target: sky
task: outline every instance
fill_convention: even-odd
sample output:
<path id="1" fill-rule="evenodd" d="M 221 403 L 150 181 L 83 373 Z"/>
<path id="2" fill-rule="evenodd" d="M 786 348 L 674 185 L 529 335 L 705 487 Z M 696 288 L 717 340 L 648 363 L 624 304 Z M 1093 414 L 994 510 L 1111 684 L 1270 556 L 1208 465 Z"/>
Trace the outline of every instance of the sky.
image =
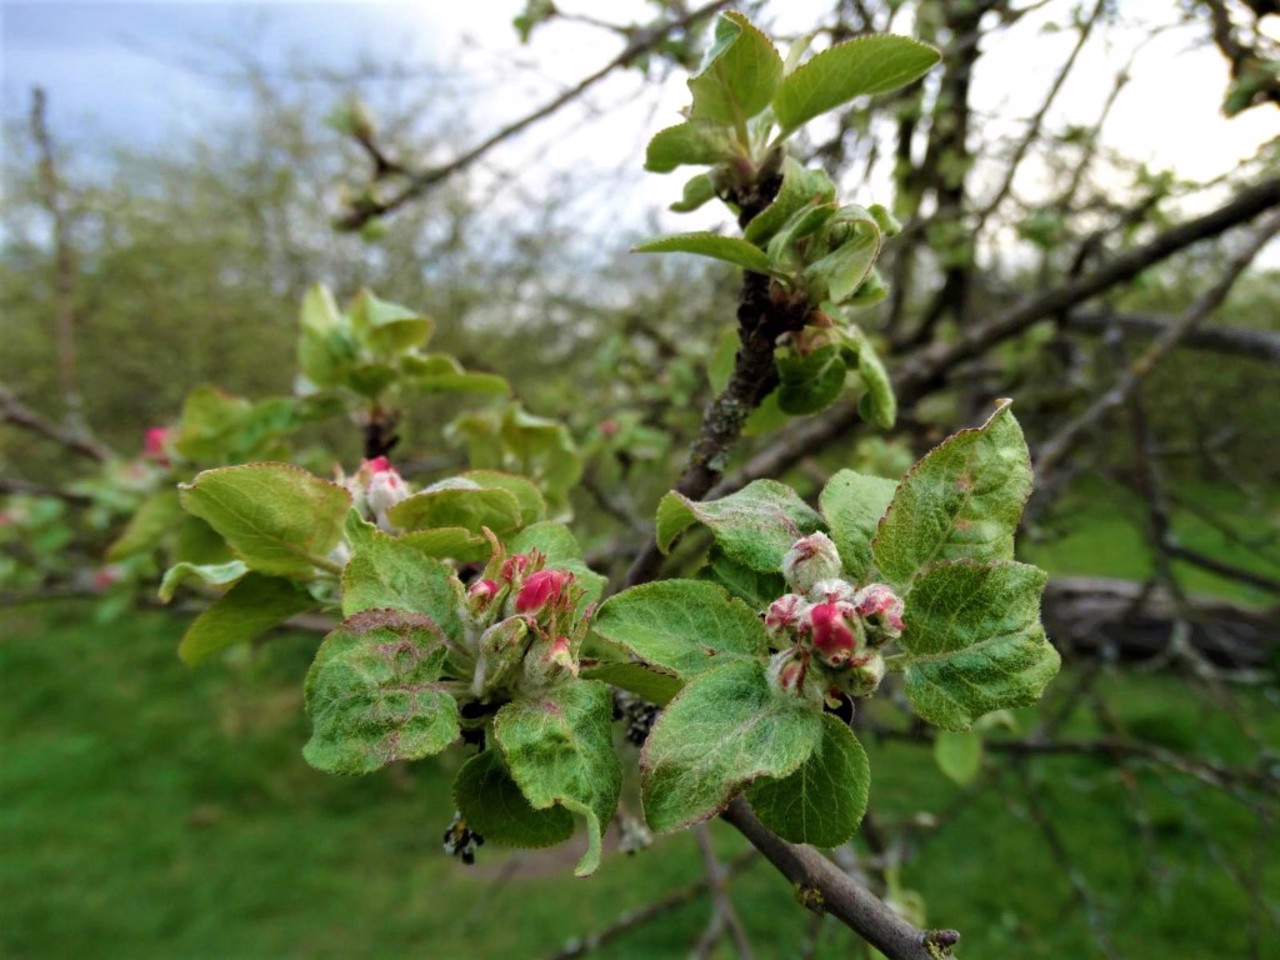
<path id="1" fill-rule="evenodd" d="M 27 111 L 31 86 L 41 84 L 49 92 L 51 125 L 61 140 L 90 146 L 103 141 L 153 147 L 237 108 L 237 99 L 219 75 L 227 69 L 229 49 L 252 52 L 261 64 L 283 66 L 300 53 L 313 65 L 347 68 L 362 54 L 420 64 L 442 72 L 440 80 L 476 91 L 468 106 L 471 128 L 479 134 L 526 112 L 608 61 L 620 48 L 620 40 L 581 24 L 561 24 L 536 32 L 532 45 L 521 47 L 509 22 L 523 5 L 519 0 L 375 2 L 284 0 L 268 3 L 185 0 L 116 3 L 109 0 L 1 0 L 0 10 L 0 112 L 11 121 Z M 1265 107 L 1228 122 L 1217 113 L 1226 70 L 1214 49 L 1193 49 L 1187 30 L 1171 30 L 1144 48 L 1104 133 L 1109 144 L 1131 157 L 1173 167 L 1189 178 L 1209 178 L 1224 173 L 1280 130 L 1280 113 Z M 495 156 L 497 162 L 516 167 L 535 156 L 552 170 L 585 163 L 620 174 L 650 214 L 678 196 L 681 178 L 643 176 L 639 161 L 647 135 L 680 119 L 676 111 L 688 100 L 680 78 L 672 77 L 656 91 L 645 92 L 632 72 L 612 79 L 587 98 L 590 124 L 579 107 L 530 132 Z M 1013 134 L 1035 109 L 1073 36 L 1045 31 L 1044 23 L 1070 5 L 1057 0 L 988 47 L 973 95 L 979 110 Z M 1118 31 L 1110 44 L 1089 45 L 1050 120 L 1091 119 L 1139 32 Z M 645 18 L 650 8 L 641 0 L 562 0 L 561 7 L 616 19 Z M 779 30 L 798 29 L 830 5 L 816 0 L 791 0 L 779 6 Z M 1132 20 L 1170 15 L 1175 4 L 1162 0 L 1121 0 L 1121 10 Z M 680 228 L 704 227 L 682 220 Z"/>

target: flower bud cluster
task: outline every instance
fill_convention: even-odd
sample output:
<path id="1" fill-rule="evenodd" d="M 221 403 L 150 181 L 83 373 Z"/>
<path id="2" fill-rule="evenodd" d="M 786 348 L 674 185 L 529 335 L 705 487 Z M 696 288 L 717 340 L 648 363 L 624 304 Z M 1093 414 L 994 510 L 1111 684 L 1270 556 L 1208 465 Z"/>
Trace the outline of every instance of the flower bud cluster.
<path id="1" fill-rule="evenodd" d="M 836 546 L 825 534 L 816 533 L 798 540 L 783 558 L 782 571 L 793 592 L 776 599 L 764 613 L 765 627 L 779 639 L 780 653 L 774 657 L 770 670 L 771 681 L 777 688 L 797 696 L 828 699 L 836 695 L 865 696 L 877 690 L 886 670 L 880 647 L 902 635 L 903 602 L 886 584 L 874 583 L 858 588 L 843 579 Z"/>
<path id="2" fill-rule="evenodd" d="M 507 556 L 501 544 L 491 537 L 494 549 L 490 560 L 479 577 L 465 588 L 456 576 L 452 580 L 465 635 L 465 649 L 458 651 L 459 659 L 472 666 L 472 695 L 483 701 L 506 699 L 517 690 L 532 695 L 577 676 L 579 652 L 586 635 L 590 609 L 580 616 L 577 609 L 583 593 L 570 570 L 546 567 L 546 557 L 538 551 Z"/>

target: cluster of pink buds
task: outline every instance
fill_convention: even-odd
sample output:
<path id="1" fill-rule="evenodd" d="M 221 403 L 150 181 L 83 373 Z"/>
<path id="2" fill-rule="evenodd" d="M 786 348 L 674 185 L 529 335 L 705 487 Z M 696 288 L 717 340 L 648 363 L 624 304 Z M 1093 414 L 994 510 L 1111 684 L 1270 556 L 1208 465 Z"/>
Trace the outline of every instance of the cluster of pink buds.
<path id="1" fill-rule="evenodd" d="M 165 468 L 170 466 L 168 447 L 171 438 L 175 431 L 171 428 L 155 426 L 146 429 L 144 433 L 144 439 L 143 458 Z"/>
<path id="2" fill-rule="evenodd" d="M 396 532 L 388 518 L 388 511 L 411 494 L 408 486 L 386 456 L 365 460 L 356 473 L 342 482 L 353 498 L 353 506 L 366 517 L 372 520 L 385 532 Z"/>
<path id="3" fill-rule="evenodd" d="M 778 639 L 782 652 L 775 657 L 770 677 L 779 689 L 798 695 L 828 695 L 833 689 L 860 697 L 875 691 L 884 675 L 884 662 L 879 648 L 902 635 L 903 602 L 886 584 L 874 583 L 858 588 L 841 578 L 840 560 L 834 544 L 825 534 L 816 533 L 798 540 L 783 558 L 782 570 L 792 591 L 773 602 L 764 614 L 765 625 Z"/>
<path id="4" fill-rule="evenodd" d="M 590 609 L 579 615 L 577 608 L 583 594 L 571 571 L 546 567 L 546 557 L 538 551 L 507 556 L 503 547 L 490 535 L 494 550 L 486 569 L 469 586 L 455 585 L 469 648 L 464 658 L 474 663 L 473 694 L 481 698 L 500 697 L 518 687 L 528 692 L 547 689 L 565 679 L 577 676 L 579 651 L 587 633 Z"/>

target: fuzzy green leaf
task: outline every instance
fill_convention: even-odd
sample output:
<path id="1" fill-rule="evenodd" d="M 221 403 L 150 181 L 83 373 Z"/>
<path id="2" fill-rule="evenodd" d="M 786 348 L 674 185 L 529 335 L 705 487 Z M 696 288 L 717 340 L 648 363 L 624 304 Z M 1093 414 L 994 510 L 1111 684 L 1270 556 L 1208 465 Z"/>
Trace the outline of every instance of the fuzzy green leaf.
<path id="1" fill-rule="evenodd" d="M 456 596 L 449 582 L 450 570 L 442 562 L 420 548 L 414 540 L 415 534 L 393 537 L 364 522 L 354 512 L 347 528 L 354 553 L 342 573 L 342 615 L 349 617 L 363 610 L 387 609 L 427 615 L 451 637 L 460 636 L 461 628 L 456 611 Z"/>
<path id="2" fill-rule="evenodd" d="M 548 506 L 537 486 L 530 480 L 522 476 L 501 471 L 480 469 L 468 471 L 460 475 L 462 479 L 469 480 L 483 488 L 507 490 L 516 499 L 520 512 L 520 525 L 525 526 L 545 520 Z"/>
<path id="3" fill-rule="evenodd" d="M 317 769 L 340 774 L 365 774 L 394 761 L 419 759 L 438 753 L 457 739 L 460 733 L 458 705 L 440 682 L 446 655 L 443 632 L 433 620 L 420 614 L 368 609 L 346 619 L 325 638 L 308 673 L 305 688 L 307 710 L 313 721 L 313 735 L 303 749 L 304 758 Z"/>
<path id="4" fill-rule="evenodd" d="M 281 463 L 262 463 L 208 470 L 198 474 L 193 483 L 180 486 L 182 506 L 189 512 L 201 518 L 223 536 L 234 553 L 251 568 L 264 574 L 308 579 L 338 543 L 351 502 L 350 494 L 339 485 L 317 478 L 301 468 Z"/>
<path id="5" fill-rule="evenodd" d="M 1039 618 L 1039 600 L 1047 574 L 1037 568 L 1012 561 L 977 562 L 963 560 L 939 562 L 921 574 L 905 598 L 904 629 L 900 644 L 906 656 L 906 695 L 922 718 L 945 730 L 965 730 L 981 715 L 995 710 L 1025 706 L 1036 702 L 1059 668 L 1060 656 L 1047 640 Z"/>
<path id="6" fill-rule="evenodd" d="M 847 368 L 839 347 L 830 344 L 803 356 L 790 352 L 780 352 L 777 358 L 777 366 L 779 375 L 778 402 L 780 409 L 791 415 L 807 415 L 823 410 L 836 400 L 845 387 Z"/>
<path id="7" fill-rule="evenodd" d="M 765 252 L 744 240 L 708 232 L 693 232 L 652 239 L 638 244 L 631 249 L 634 253 L 655 253 L 678 252 L 690 253 L 725 261 L 758 273 L 767 274 L 772 271 L 772 264 Z"/>
<path id="8" fill-rule="evenodd" d="M 532 807 L 512 777 L 498 749 L 489 749 L 473 757 L 465 763 L 456 776 L 452 791 L 455 805 L 469 828 L 483 836 L 485 840 L 503 845 L 534 849 L 555 845 L 570 838 L 573 832 L 573 818 L 568 810 L 558 805 L 538 811 Z"/>
<path id="9" fill-rule="evenodd" d="M 397 354 L 422 345 L 431 337 L 434 325 L 430 317 L 418 314 L 407 308 L 378 298 L 367 289 L 361 289 L 352 302 L 348 311 L 356 335 L 381 355 Z"/>
<path id="10" fill-rule="evenodd" d="M 388 512 L 388 518 L 393 525 L 407 531 L 445 527 L 460 527 L 478 535 L 487 526 L 500 538 L 507 536 L 520 528 L 522 514 L 520 502 L 512 492 L 496 487 L 482 487 L 469 480 L 457 486 L 437 486 L 421 491 L 393 506 Z"/>
<path id="11" fill-rule="evenodd" d="M 676 492 L 669 493 L 660 501 L 657 513 L 656 535 L 659 547 L 666 553 L 677 536 L 694 523 L 701 522 L 710 529 L 717 543 L 728 557 L 762 573 L 778 573 L 784 555 L 797 539 L 824 528 L 822 520 L 790 487 L 772 480 L 757 480 L 729 496 L 711 502 L 695 502 Z"/>
<path id="12" fill-rule="evenodd" d="M 879 522 L 893 498 L 897 485 L 891 480 L 865 475 L 846 469 L 832 476 L 820 495 L 820 508 L 830 528 L 831 536 L 837 547 L 845 571 L 855 583 L 864 583 L 868 581 L 872 565 L 872 541 Z"/>
<path id="13" fill-rule="evenodd" d="M 905 587 L 925 567 L 938 560 L 972 559 L 980 561 L 1013 557 L 1013 537 L 1033 480 L 1026 442 L 1006 400 L 983 426 L 958 432 L 930 452 L 903 478 L 873 541 L 874 562 L 890 583 Z"/>
<path id="14" fill-rule="evenodd" d="M 821 169 L 808 169 L 791 157 L 787 157 L 783 166 L 783 180 L 776 197 L 768 207 L 751 220 L 744 231 L 744 238 L 751 243 L 763 246 L 794 216 L 814 202 L 825 203 L 835 199 L 835 188 L 829 176 Z"/>
<path id="15" fill-rule="evenodd" d="M 179 656 L 186 664 L 193 665 L 217 651 L 237 644 L 250 642 L 298 613 L 315 608 L 317 604 L 309 595 L 287 580 L 250 573 L 235 583 L 230 590 L 199 615 L 186 631 L 179 646 Z"/>
<path id="16" fill-rule="evenodd" d="M 713 165 L 725 160 L 730 154 L 729 140 L 726 129 L 718 124 L 696 121 L 689 121 L 662 130 L 649 141 L 646 151 L 645 169 L 657 173 L 667 173 L 682 165 Z"/>
<path id="17" fill-rule="evenodd" d="M 222 564 L 197 564 L 189 562 L 179 562 L 169 569 L 163 577 L 158 593 L 160 600 L 165 603 L 170 602 L 178 586 L 188 580 L 198 580 L 209 586 L 225 587 L 239 580 L 248 572 L 248 568 L 242 561 L 233 560 Z"/>
<path id="18" fill-rule="evenodd" d="M 695 119 L 705 119 L 728 125 L 740 124 L 768 107 L 782 78 L 783 63 L 779 53 L 767 36 L 752 24 L 740 12 L 721 13 L 716 23 L 714 39 L 698 72 L 687 81 L 694 98 L 690 116 Z"/>
<path id="19" fill-rule="evenodd" d="M 772 601 L 789 591 L 780 572 L 768 573 L 755 570 L 730 558 L 716 545 L 708 553 L 708 566 L 699 574 L 700 578 L 721 584 L 733 595 L 756 610 L 765 609 Z"/>
<path id="20" fill-rule="evenodd" d="M 699 174 L 686 182 L 683 188 L 681 200 L 670 204 L 669 209 L 676 213 L 686 213 L 695 211 L 708 202 L 716 198 L 717 194 L 715 182 L 709 174 Z"/>
<path id="21" fill-rule="evenodd" d="M 833 715 L 823 714 L 822 740 L 801 767 L 785 778 L 759 781 L 748 789 L 747 796 L 753 809 L 763 823 L 785 840 L 822 847 L 836 847 L 848 841 L 861 821 L 867 807 L 870 781 L 869 761 L 861 745 L 845 723 Z"/>
<path id="22" fill-rule="evenodd" d="M 585 679 L 595 679 L 634 693 L 646 700 L 661 706 L 667 704 L 679 691 L 683 685 L 680 679 L 669 673 L 639 663 L 629 662 L 601 662 L 582 671 L 581 676 Z"/>
<path id="23" fill-rule="evenodd" d="M 859 412 L 863 419 L 883 429 L 891 429 L 896 421 L 897 407 L 896 396 L 887 372 L 875 349 L 864 336 L 858 350 L 858 371 L 866 390 L 859 402 Z"/>
<path id="24" fill-rule="evenodd" d="M 115 562 L 140 553 L 149 553 L 159 547 L 167 534 L 176 530 L 185 517 L 177 490 L 168 489 L 161 491 L 142 503 L 130 519 L 122 533 L 111 545 L 107 553 L 108 561 Z"/>
<path id="25" fill-rule="evenodd" d="M 812 296 L 819 301 L 827 300 L 839 304 L 849 298 L 869 275 L 879 255 L 881 247 L 881 236 L 878 225 L 868 212 L 858 206 L 847 206 L 840 209 L 826 224 L 829 235 L 843 235 L 843 239 L 836 248 L 808 266 L 804 274 Z"/>
<path id="26" fill-rule="evenodd" d="M 981 769 L 983 749 L 982 736 L 974 731 L 963 732 L 940 731 L 936 736 L 934 743 L 935 760 L 942 773 L 960 786 L 967 786 L 976 779 Z"/>
<path id="27" fill-rule="evenodd" d="M 728 660 L 759 657 L 767 652 L 769 636 L 755 612 L 715 583 L 689 580 L 667 580 L 634 587 L 611 598 L 599 610 L 591 625 L 594 632 L 609 642 L 618 645 L 642 661 L 666 668 L 685 680 Z"/>
<path id="28" fill-rule="evenodd" d="M 602 835 L 614 814 L 621 789 L 622 771 L 613 746 L 611 725 L 613 698 L 608 686 L 598 681 L 580 680 L 555 688 L 537 700 L 515 700 L 500 709 L 494 721 L 494 736 L 522 793 L 537 811 L 558 805 L 586 819 L 589 847 L 574 871 L 582 877 L 595 871 L 601 859 Z"/>
<path id="29" fill-rule="evenodd" d="M 762 777 L 784 778 L 799 768 L 816 748 L 823 734 L 822 715 L 807 702 L 771 690 L 760 661 L 734 661 L 699 675 L 666 707 L 646 742 L 641 761 L 644 807 L 649 826 L 658 831 L 676 830 L 718 815 L 739 790 Z"/>
<path id="30" fill-rule="evenodd" d="M 839 44 L 814 56 L 783 80 L 774 99 L 774 111 L 784 132 L 792 131 L 802 124 L 859 96 L 886 92 L 907 84 L 919 78 L 940 60 L 940 53 L 932 47 L 908 38 L 891 35 L 879 35 L 859 38 Z"/>

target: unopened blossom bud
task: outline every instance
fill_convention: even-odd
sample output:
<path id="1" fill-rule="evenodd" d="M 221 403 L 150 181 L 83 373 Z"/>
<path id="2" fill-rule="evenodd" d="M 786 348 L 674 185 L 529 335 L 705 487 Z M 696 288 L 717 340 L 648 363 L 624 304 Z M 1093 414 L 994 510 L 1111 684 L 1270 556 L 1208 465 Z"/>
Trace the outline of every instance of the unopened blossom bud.
<path id="1" fill-rule="evenodd" d="M 804 598 L 796 594 L 786 594 L 773 602 L 767 610 L 764 621 L 766 628 L 776 633 L 795 628 L 808 605 Z"/>
<path id="2" fill-rule="evenodd" d="M 92 588 L 100 592 L 106 590 L 118 583 L 123 577 L 123 570 L 117 563 L 97 568 L 92 577 Z"/>
<path id="3" fill-rule="evenodd" d="M 570 638 L 558 635 L 551 643 L 533 647 L 525 658 L 524 663 L 525 677 L 535 689 L 543 689 L 552 686 L 565 679 L 576 678 L 578 674 L 578 664 L 572 653 Z"/>
<path id="4" fill-rule="evenodd" d="M 558 600 L 564 587 L 574 579 L 570 572 L 562 570 L 541 570 L 532 574 L 526 579 L 517 596 L 515 607 L 518 613 L 536 613 Z"/>
<path id="5" fill-rule="evenodd" d="M 841 669 L 847 666 L 861 645 L 860 626 L 853 604 L 841 601 L 811 605 L 802 625 L 810 635 L 813 647 L 822 661 L 832 668 Z"/>
<path id="6" fill-rule="evenodd" d="M 532 564 L 530 557 L 522 554 L 516 554 L 504 560 L 501 569 L 501 576 L 504 581 L 511 583 L 521 579 L 526 571 Z"/>
<path id="7" fill-rule="evenodd" d="M 496 623 L 486 629 L 479 639 L 475 670 L 473 677 L 473 692 L 478 697 L 483 697 L 506 686 L 517 670 L 531 642 L 528 625 L 522 618 L 512 617 Z"/>
<path id="8" fill-rule="evenodd" d="M 861 588 L 853 600 L 858 612 L 865 622 L 868 639 L 875 645 L 895 639 L 900 636 L 904 626 L 903 619 L 904 603 L 891 588 L 884 584 L 874 583 Z"/>
<path id="9" fill-rule="evenodd" d="M 847 691 L 854 697 L 868 696 L 877 690 L 886 673 L 886 665 L 884 659 L 878 651 L 874 651 L 869 655 L 862 658 L 850 669 L 846 678 Z"/>
<path id="10" fill-rule="evenodd" d="M 815 584 L 821 581 L 836 578 L 841 574 L 840 559 L 835 545 L 828 536 L 819 532 L 796 541 L 782 559 L 782 572 L 787 582 L 797 593 L 808 594 Z"/>
<path id="11" fill-rule="evenodd" d="M 615 436 L 619 430 L 619 425 L 617 421 L 612 419 L 607 419 L 599 422 L 599 429 L 602 435 L 609 437 Z"/>
<path id="12" fill-rule="evenodd" d="M 144 458 L 152 461 L 166 468 L 170 463 L 167 450 L 167 446 L 172 430 L 168 428 L 156 426 L 146 429 L 144 436 L 144 449 L 143 454 Z"/>
<path id="13" fill-rule="evenodd" d="M 828 579 L 817 582 L 809 592 L 810 599 L 814 602 L 827 602 L 846 601 L 853 602 L 857 592 L 853 586 L 843 579 Z"/>
<path id="14" fill-rule="evenodd" d="M 482 579 L 476 581 L 469 586 L 467 593 L 469 604 L 474 611 L 482 611 L 488 608 L 501 588 L 497 582 L 491 579 Z"/>
<path id="15" fill-rule="evenodd" d="M 822 695 L 820 685 L 811 682 L 812 671 L 809 652 L 798 648 L 794 648 L 774 655 L 770 662 L 767 673 L 769 683 L 776 690 L 785 695 L 808 699 L 817 704 L 821 703 Z"/>
<path id="16" fill-rule="evenodd" d="M 409 496 L 409 491 L 404 481 L 386 457 L 379 457 L 368 461 L 362 470 L 369 470 L 369 477 L 366 488 L 366 501 L 380 528 L 386 530 L 391 528 L 386 514 L 389 510 Z"/>

